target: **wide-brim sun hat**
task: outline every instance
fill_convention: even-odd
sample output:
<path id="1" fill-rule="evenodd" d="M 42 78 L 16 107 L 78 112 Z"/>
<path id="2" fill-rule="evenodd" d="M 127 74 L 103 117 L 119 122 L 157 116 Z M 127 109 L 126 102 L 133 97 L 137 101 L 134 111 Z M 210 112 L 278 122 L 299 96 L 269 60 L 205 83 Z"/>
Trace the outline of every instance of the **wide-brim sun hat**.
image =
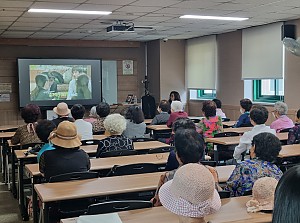
<path id="1" fill-rule="evenodd" d="M 186 164 L 178 169 L 175 174 L 173 180 L 169 181 L 162 185 L 159 191 L 159 197 L 162 205 L 170 211 L 176 214 L 181 216 L 198 218 L 207 216 L 214 213 L 220 209 L 221 205 L 221 201 L 218 193 L 215 188 L 215 183 L 212 175 L 207 168 L 200 164 Z"/>
<path id="2" fill-rule="evenodd" d="M 252 190 L 252 196 L 253 196 L 246 204 L 248 213 L 249 212 L 270 211 L 272 211 L 274 207 L 274 196 L 276 188 L 278 182 L 275 178 L 269 177 L 265 177 L 258 179 L 254 184 Z"/>
<path id="3" fill-rule="evenodd" d="M 65 116 L 69 115 L 71 111 L 69 110 L 71 109 L 69 109 L 67 104 L 63 102 L 59 103 L 55 108 L 54 106 L 53 110 L 57 115 L 61 116 Z"/>
<path id="4" fill-rule="evenodd" d="M 67 148 L 75 148 L 79 147 L 82 143 L 81 142 L 80 136 L 77 134 L 77 130 L 75 124 L 71 122 L 67 121 L 63 121 L 58 125 L 57 130 L 53 131 L 50 135 L 50 141 L 51 143 L 60 147 Z"/>

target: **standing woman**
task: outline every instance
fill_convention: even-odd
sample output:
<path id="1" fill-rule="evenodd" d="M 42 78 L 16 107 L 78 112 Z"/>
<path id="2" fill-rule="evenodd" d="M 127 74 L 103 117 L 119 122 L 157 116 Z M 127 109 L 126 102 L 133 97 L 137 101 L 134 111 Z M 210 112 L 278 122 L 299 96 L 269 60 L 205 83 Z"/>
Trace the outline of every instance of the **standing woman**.
<path id="1" fill-rule="evenodd" d="M 146 130 L 146 125 L 144 122 L 144 115 L 141 108 L 138 106 L 134 105 L 129 107 L 125 115 L 126 121 L 126 128 L 124 132 L 123 131 L 123 135 L 131 139 L 134 138 L 143 138 Z"/>
<path id="2" fill-rule="evenodd" d="M 15 145 L 19 143 L 23 145 L 31 143 L 39 143 L 41 142 L 37 135 L 35 130 L 36 128 L 37 123 L 36 123 L 41 114 L 40 109 L 37 105 L 33 104 L 28 104 L 23 108 L 21 110 L 21 116 L 26 124 L 24 125 L 19 127 L 16 131 L 15 135 L 11 138 L 11 143 Z"/>
<path id="3" fill-rule="evenodd" d="M 176 91 L 171 91 L 169 97 L 169 102 L 171 105 L 172 101 L 181 101 L 180 94 Z"/>

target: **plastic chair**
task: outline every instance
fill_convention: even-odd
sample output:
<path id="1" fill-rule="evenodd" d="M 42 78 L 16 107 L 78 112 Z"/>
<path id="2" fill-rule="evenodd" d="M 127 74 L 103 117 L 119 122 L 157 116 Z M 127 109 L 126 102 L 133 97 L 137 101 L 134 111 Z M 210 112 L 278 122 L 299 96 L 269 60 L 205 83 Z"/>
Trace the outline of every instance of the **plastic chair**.
<path id="1" fill-rule="evenodd" d="M 232 147 L 221 145 L 217 145 L 217 149 L 218 161 L 225 161 L 229 159 L 232 159 L 233 154 L 234 150 L 231 150 Z M 222 137 L 230 137 L 239 136 L 239 133 L 235 132 L 223 132 L 214 135 L 215 138 Z"/>
<path id="2" fill-rule="evenodd" d="M 132 141 L 135 142 L 142 142 L 155 141 L 153 138 L 133 138 Z"/>
<path id="3" fill-rule="evenodd" d="M 105 130 L 101 130 L 103 131 L 93 132 L 93 135 L 104 135 L 105 134 Z"/>
<path id="4" fill-rule="evenodd" d="M 215 161 L 201 161 L 199 162 L 203 165 L 211 166 L 212 167 L 216 167 L 217 166 L 217 162 Z"/>
<path id="5" fill-rule="evenodd" d="M 228 191 L 223 191 L 225 190 L 221 191 L 218 191 L 218 193 L 221 199 L 228 198 L 230 198 L 230 192 Z"/>
<path id="6" fill-rule="evenodd" d="M 240 134 L 236 132 L 221 132 L 223 133 L 218 133 L 214 135 L 215 138 L 226 137 L 228 137 L 239 136 Z"/>
<path id="7" fill-rule="evenodd" d="M 108 176 L 118 176 L 127 175 L 140 174 L 147 173 L 158 172 L 159 170 L 159 165 L 158 165 L 151 163 L 140 163 L 136 164 L 132 164 L 120 166 L 115 165 L 110 171 L 107 175 Z"/>
<path id="8" fill-rule="evenodd" d="M 222 122 L 226 122 L 230 121 L 230 118 L 222 118 Z"/>
<path id="9" fill-rule="evenodd" d="M 101 140 L 95 139 L 92 139 L 88 140 L 83 140 L 81 141 L 82 145 L 82 146 L 89 145 L 98 145 L 100 141 Z"/>
<path id="10" fill-rule="evenodd" d="M 59 182 L 75 180 L 81 180 L 85 179 L 98 178 L 99 176 L 100 175 L 96 172 L 74 172 L 70 173 L 62 174 L 50 177 L 49 182 L 50 183 Z"/>
<path id="11" fill-rule="evenodd" d="M 165 146 L 167 147 L 162 147 L 151 149 L 147 152 L 150 154 L 157 153 L 164 153 L 169 152 L 173 150 L 174 150 L 175 147 L 171 146 Z"/>
<path id="12" fill-rule="evenodd" d="M 86 215 L 92 215 L 109 213 L 122 211 L 126 211 L 130 210 L 146 208 L 150 208 L 153 206 L 151 201 L 146 201 L 132 200 L 129 200 L 125 201 L 112 201 L 95 204 L 90 205 L 87 210 Z"/>
<path id="13" fill-rule="evenodd" d="M 292 128 L 285 128 L 287 129 L 282 129 L 279 131 L 280 133 L 289 132 L 289 130 Z"/>
<path id="14" fill-rule="evenodd" d="M 113 157 L 122 156 L 137 155 L 137 151 L 135 150 L 119 150 L 115 151 L 110 151 L 104 152 L 100 154 L 100 158 Z"/>

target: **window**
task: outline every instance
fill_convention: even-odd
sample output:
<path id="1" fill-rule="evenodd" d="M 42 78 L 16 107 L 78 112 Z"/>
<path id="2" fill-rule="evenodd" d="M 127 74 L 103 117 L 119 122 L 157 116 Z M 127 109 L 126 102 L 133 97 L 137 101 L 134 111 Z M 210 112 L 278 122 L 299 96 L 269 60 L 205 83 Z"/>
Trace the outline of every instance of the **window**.
<path id="1" fill-rule="evenodd" d="M 214 99 L 216 96 L 216 90 L 212 90 L 196 89 L 191 89 L 190 92 L 190 100 L 203 100 Z"/>
<path id="2" fill-rule="evenodd" d="M 283 101 L 284 99 L 284 80 L 282 79 L 265 79 L 263 80 L 253 80 L 253 101 L 256 102 L 264 102 L 273 103 L 277 101 Z"/>

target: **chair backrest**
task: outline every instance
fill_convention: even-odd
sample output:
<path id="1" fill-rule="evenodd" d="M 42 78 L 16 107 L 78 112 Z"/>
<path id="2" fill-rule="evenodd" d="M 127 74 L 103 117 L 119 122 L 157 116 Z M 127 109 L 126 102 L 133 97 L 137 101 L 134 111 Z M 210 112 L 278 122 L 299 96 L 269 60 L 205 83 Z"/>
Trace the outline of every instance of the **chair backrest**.
<path id="1" fill-rule="evenodd" d="M 120 166 L 114 166 L 107 175 L 108 176 L 119 176 L 126 175 L 141 174 L 145 173 L 158 172 L 159 170 L 159 165 L 158 165 L 151 163 L 138 163 L 136 164 L 132 164 Z"/>
<path id="2" fill-rule="evenodd" d="M 137 151 L 135 150 L 119 150 L 115 151 L 110 151 L 104 152 L 100 154 L 100 158 L 112 157 L 121 156 L 137 155 Z"/>
<path id="3" fill-rule="evenodd" d="M 221 199 L 225 198 L 229 198 L 230 196 L 230 192 L 228 191 L 226 191 L 222 190 L 224 191 L 218 191 L 218 193 Z"/>
<path id="4" fill-rule="evenodd" d="M 222 118 L 222 121 L 225 122 L 229 122 L 230 120 L 230 118 Z"/>
<path id="5" fill-rule="evenodd" d="M 129 200 L 125 201 L 112 201 L 95 204 L 90 205 L 86 214 L 89 215 L 103 214 L 108 213 L 124 211 L 137 209 L 148 208 L 152 207 L 153 206 L 151 202 L 149 201 L 132 200 Z"/>
<path id="6" fill-rule="evenodd" d="M 74 172 L 70 173 L 62 174 L 50 177 L 49 182 L 50 183 L 59 182 L 75 180 L 79 180 L 88 179 L 97 178 L 99 177 L 99 173 L 95 172 Z"/>
<path id="7" fill-rule="evenodd" d="M 194 118 L 190 119 L 195 123 L 199 123 L 200 121 L 200 119 L 196 118 Z"/>
<path id="8" fill-rule="evenodd" d="M 203 165 L 211 166 L 212 167 L 216 167 L 217 166 L 217 162 L 215 161 L 201 161 L 199 162 Z"/>
<path id="9" fill-rule="evenodd" d="M 98 145 L 100 141 L 101 140 L 95 139 L 91 139 L 87 140 L 81 140 L 82 146 L 87 145 Z"/>
<path id="10" fill-rule="evenodd" d="M 157 153 L 164 153 L 169 152 L 173 150 L 174 150 L 175 147 L 173 146 L 164 146 L 166 147 L 162 147 L 151 149 L 147 152 L 150 154 Z"/>
<path id="11" fill-rule="evenodd" d="M 94 132 L 93 131 L 93 135 L 104 135 L 105 134 L 105 130 L 100 131 Z"/>
<path id="12" fill-rule="evenodd" d="M 223 133 L 218 133 L 214 135 L 215 138 L 224 137 L 226 137 L 239 136 L 240 134 L 236 132 L 221 132 Z"/>
<path id="13" fill-rule="evenodd" d="M 282 129 L 278 132 L 282 133 L 285 132 L 290 132 L 288 131 L 292 128 L 288 128 L 284 129 Z"/>
<path id="14" fill-rule="evenodd" d="M 135 142 L 143 142 L 152 141 L 156 141 L 152 138 L 133 138 L 132 141 Z"/>
<path id="15" fill-rule="evenodd" d="M 36 146 L 45 144 L 43 143 L 30 143 L 28 144 L 20 145 L 20 149 L 29 149 L 30 147 L 33 148 Z"/>
<path id="16" fill-rule="evenodd" d="M 248 196 L 252 195 L 252 190 L 248 190 L 244 192 L 242 196 Z"/>

